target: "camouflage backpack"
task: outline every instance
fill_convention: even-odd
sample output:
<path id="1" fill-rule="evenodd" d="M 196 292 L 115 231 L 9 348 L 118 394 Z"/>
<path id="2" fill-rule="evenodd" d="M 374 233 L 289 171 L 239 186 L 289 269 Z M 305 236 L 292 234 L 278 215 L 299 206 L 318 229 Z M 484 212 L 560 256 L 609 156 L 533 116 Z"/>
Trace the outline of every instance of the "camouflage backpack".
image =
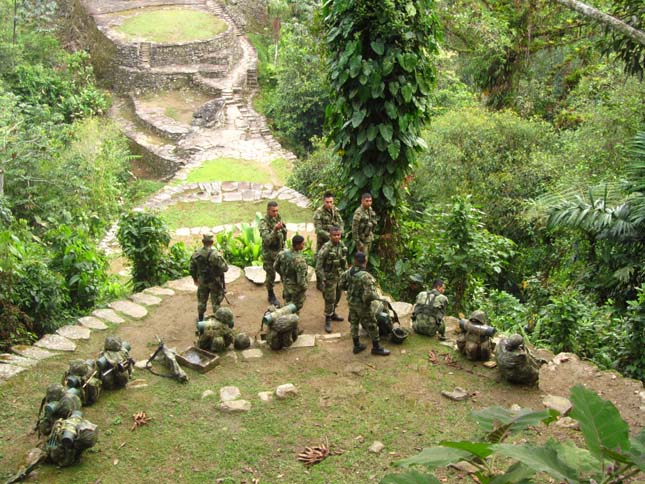
<path id="1" fill-rule="evenodd" d="M 291 346 L 298 336 L 298 326 L 299 318 L 297 314 L 280 315 L 277 319 L 269 324 L 269 330 L 267 334 L 267 342 L 272 350 L 279 350 L 283 348 Z"/>
<path id="2" fill-rule="evenodd" d="M 363 303 L 363 280 L 368 273 L 362 269 L 354 271 L 354 268 L 351 268 L 348 280 L 347 299 L 350 304 L 358 305 Z"/>
<path id="3" fill-rule="evenodd" d="M 215 253 L 215 249 L 210 249 L 206 254 L 204 250 L 200 250 L 195 254 L 193 256 L 197 269 L 197 273 L 199 280 L 203 283 L 210 283 L 215 282 L 215 274 L 212 266 L 210 262 L 210 258 L 213 253 Z"/>
<path id="4" fill-rule="evenodd" d="M 98 375 L 99 373 L 94 360 L 72 360 L 68 369 L 63 376 L 63 383 L 68 387 L 73 388 L 77 388 L 80 392 L 81 399 L 84 406 L 90 405 L 96 402 L 100 396 L 102 387 L 102 383 Z"/>
<path id="5" fill-rule="evenodd" d="M 60 384 L 53 384 L 48 386 L 46 394 L 41 403 L 38 415 L 38 419 L 36 427 L 39 435 L 49 435 L 56 420 L 69 417 L 73 412 L 81 409 L 82 403 L 79 390 L 75 388 L 65 388 Z"/>
<path id="6" fill-rule="evenodd" d="M 96 362 L 99 371 L 98 373 L 103 386 L 105 389 L 121 388 L 126 385 L 132 372 L 132 366 L 134 362 L 129 355 L 130 345 L 117 336 L 107 336 L 104 346 L 105 350 L 101 352 Z"/>
<path id="7" fill-rule="evenodd" d="M 496 348 L 496 357 L 497 365 L 503 377 L 508 381 L 512 383 L 527 384 L 533 384 L 537 382 L 539 378 L 539 364 L 524 345 L 522 335 L 516 334 L 507 339 L 505 338 L 501 339 Z"/>
<path id="8" fill-rule="evenodd" d="M 84 419 L 80 411 L 74 411 L 72 415 L 65 419 L 58 419 L 54 424 L 50 437 L 47 442 L 45 449 L 48 461 L 60 467 L 66 467 L 74 464 L 78 462 L 83 451 L 95 445 L 98 439 L 98 430 L 96 425 Z"/>

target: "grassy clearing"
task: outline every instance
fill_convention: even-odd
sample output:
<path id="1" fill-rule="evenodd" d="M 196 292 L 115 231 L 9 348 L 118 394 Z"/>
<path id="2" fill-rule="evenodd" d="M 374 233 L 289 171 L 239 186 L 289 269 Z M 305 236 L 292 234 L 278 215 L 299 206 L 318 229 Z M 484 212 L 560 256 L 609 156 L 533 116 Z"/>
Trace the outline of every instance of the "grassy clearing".
<path id="1" fill-rule="evenodd" d="M 225 21 L 205 12 L 188 9 L 144 9 L 135 11 L 138 12 L 126 18 L 117 30 L 133 39 L 151 41 L 161 43 L 188 42 L 209 39 L 227 30 L 228 26 Z"/>
<path id="2" fill-rule="evenodd" d="M 205 103 L 213 97 L 198 90 L 185 89 L 176 91 L 165 91 L 147 94 L 141 97 L 139 101 L 144 107 L 149 107 L 164 106 L 164 115 L 181 123 L 190 125 L 192 121 L 194 112 Z"/>
<path id="3" fill-rule="evenodd" d="M 206 201 L 189 203 L 181 202 L 171 206 L 160 214 L 172 230 L 183 227 L 209 227 L 226 224 L 243 222 L 252 223 L 257 212 L 266 213 L 266 201 L 250 202 L 226 202 L 218 204 Z M 285 221 L 293 223 L 311 222 L 314 213 L 309 209 L 304 209 L 285 201 L 279 201 L 280 214 Z"/>
<path id="4" fill-rule="evenodd" d="M 229 158 L 220 158 L 208 161 L 190 173 L 186 181 L 188 183 L 218 181 L 246 181 L 256 183 L 272 183 L 276 185 L 283 185 L 288 175 L 290 169 L 290 165 L 287 160 L 279 159 L 274 160 L 270 166 L 255 161 Z"/>

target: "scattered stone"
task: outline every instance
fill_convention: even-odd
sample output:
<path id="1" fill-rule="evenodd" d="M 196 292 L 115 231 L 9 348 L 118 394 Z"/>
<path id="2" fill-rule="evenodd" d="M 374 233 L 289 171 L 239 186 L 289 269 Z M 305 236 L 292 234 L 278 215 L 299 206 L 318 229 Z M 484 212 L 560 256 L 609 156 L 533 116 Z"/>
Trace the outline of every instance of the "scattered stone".
<path id="1" fill-rule="evenodd" d="M 136 319 L 140 319 L 146 316 L 149 312 L 142 306 L 127 300 L 121 300 L 109 303 L 109 307 L 119 312 L 124 314 L 129 317 Z"/>
<path id="2" fill-rule="evenodd" d="M 244 268 L 244 273 L 246 278 L 252 282 L 259 285 L 263 285 L 266 279 L 266 274 L 264 270 L 261 266 L 249 266 Z"/>
<path id="3" fill-rule="evenodd" d="M 555 424 L 559 426 L 559 427 L 571 429 L 576 430 L 580 430 L 580 426 L 578 421 L 572 418 L 568 417 L 560 417 Z"/>
<path id="4" fill-rule="evenodd" d="M 439 344 L 446 347 L 456 350 L 456 345 L 454 342 L 450 341 L 440 341 Z"/>
<path id="5" fill-rule="evenodd" d="M 180 228 L 175 231 L 176 235 L 180 237 L 185 237 L 190 236 L 190 228 L 187 228 L 183 227 L 185 228 Z"/>
<path id="6" fill-rule="evenodd" d="M 510 410 L 514 412 L 518 412 L 521 411 L 521 406 L 517 404 L 513 404 L 512 406 L 511 404 Z"/>
<path id="7" fill-rule="evenodd" d="M 241 397 L 241 393 L 238 387 L 232 386 L 227 386 L 220 388 L 220 400 L 223 402 L 231 401 L 239 399 Z"/>
<path id="8" fill-rule="evenodd" d="M 39 347 L 50 350 L 63 351 L 72 352 L 76 350 L 76 344 L 70 340 L 62 336 L 55 334 L 47 334 L 34 344 Z"/>
<path id="9" fill-rule="evenodd" d="M 31 367 L 37 364 L 38 360 L 7 353 L 3 353 L 5 354 L 0 354 L 0 364 L 9 364 L 26 368 Z"/>
<path id="10" fill-rule="evenodd" d="M 490 360 L 483 363 L 484 368 L 485 367 L 491 369 L 495 368 L 497 365 L 496 361 Z"/>
<path id="11" fill-rule="evenodd" d="M 553 395 L 547 395 L 543 401 L 543 405 L 548 408 L 558 411 L 562 416 L 566 416 L 570 412 L 572 405 L 570 401 L 566 398 Z"/>
<path id="12" fill-rule="evenodd" d="M 273 394 L 270 392 L 259 392 L 258 395 L 261 401 L 265 402 L 269 402 L 273 400 Z"/>
<path id="13" fill-rule="evenodd" d="M 451 467 L 457 470 L 464 472 L 468 474 L 473 474 L 479 471 L 480 469 L 466 461 L 461 461 L 452 464 L 451 463 L 449 467 Z"/>
<path id="14" fill-rule="evenodd" d="M 219 408 L 222 412 L 247 412 L 251 410 L 251 402 L 244 400 L 234 400 L 232 401 L 227 401 L 220 403 Z"/>
<path id="15" fill-rule="evenodd" d="M 460 387 L 456 387 L 452 392 L 444 391 L 441 392 L 442 395 L 452 400 L 457 401 L 463 401 L 469 398 L 469 395 L 467 391 Z"/>
<path id="16" fill-rule="evenodd" d="M 238 357 L 237 352 L 233 351 L 229 351 L 224 355 L 227 357 L 228 357 L 232 359 L 234 363 L 237 363 L 238 361 Z"/>
<path id="17" fill-rule="evenodd" d="M 144 379 L 143 381 L 136 381 L 128 383 L 127 388 L 130 389 L 140 389 L 148 387 L 148 384 L 146 384 Z"/>
<path id="18" fill-rule="evenodd" d="M 106 330 L 107 326 L 104 322 L 97 318 L 92 316 L 86 316 L 78 319 L 78 324 L 85 328 L 96 330 Z"/>
<path id="19" fill-rule="evenodd" d="M 209 389 L 210 390 L 206 390 L 202 393 L 201 398 L 202 400 L 211 396 L 215 395 L 215 393 L 214 391 Z"/>
<path id="20" fill-rule="evenodd" d="M 134 367 L 142 370 L 147 368 L 148 359 L 146 358 L 147 359 L 136 361 Z"/>
<path id="21" fill-rule="evenodd" d="M 6 380 L 18 374 L 26 369 L 25 367 L 8 364 L 0 364 L 0 381 Z"/>
<path id="22" fill-rule="evenodd" d="M 396 312 L 399 318 L 406 318 L 412 315 L 413 305 L 409 303 L 400 301 L 396 301 L 391 303 L 393 308 Z"/>
<path id="23" fill-rule="evenodd" d="M 639 394 L 639 396 L 641 400 L 641 404 L 645 405 L 645 391 L 641 391 Z"/>
<path id="24" fill-rule="evenodd" d="M 282 400 L 286 399 L 290 397 L 295 397 L 298 393 L 297 388 L 293 384 L 289 383 L 288 384 L 284 384 L 277 387 L 275 391 L 275 394 L 278 399 Z"/>
<path id="25" fill-rule="evenodd" d="M 91 335 L 90 329 L 77 325 L 67 325 L 57 329 L 57 334 L 66 338 L 74 340 L 89 339 Z"/>
<path id="26" fill-rule="evenodd" d="M 159 297 L 164 296 L 171 296 L 175 295 L 175 291 L 169 288 L 168 288 L 156 286 L 148 288 L 147 288 L 143 291 L 144 293 Z"/>
<path id="27" fill-rule="evenodd" d="M 374 441 L 368 450 L 369 452 L 377 454 L 381 452 L 385 447 L 385 446 L 382 442 L 378 441 Z"/>
<path id="28" fill-rule="evenodd" d="M 336 340 L 341 338 L 342 337 L 342 333 L 329 333 L 331 334 L 326 334 L 321 336 L 323 340 L 327 341 L 332 340 Z"/>
<path id="29" fill-rule="evenodd" d="M 92 315 L 105 321 L 115 324 L 121 324 L 126 321 L 118 315 L 114 310 L 110 309 L 97 309 L 92 312 Z"/>
<path id="30" fill-rule="evenodd" d="M 317 279 L 314 267 L 308 266 L 307 279 L 310 282 L 317 282 Z"/>
<path id="31" fill-rule="evenodd" d="M 293 342 L 293 344 L 289 347 L 290 349 L 295 348 L 301 348 L 314 347 L 316 344 L 316 335 L 310 334 L 303 334 L 298 336 L 297 340 Z"/>
<path id="32" fill-rule="evenodd" d="M 180 279 L 168 282 L 167 285 L 171 288 L 177 291 L 184 292 L 188 292 L 197 293 L 197 287 L 194 283 L 192 277 L 188 276 L 187 277 Z"/>
<path id="33" fill-rule="evenodd" d="M 559 365 L 560 364 L 565 363 L 571 360 L 574 361 L 579 360 L 578 356 L 572 353 L 560 353 L 554 357 L 552 361 L 555 365 Z"/>
<path id="34" fill-rule="evenodd" d="M 142 293 L 137 293 L 130 296 L 130 298 L 134 303 L 146 306 L 155 306 L 161 304 L 162 299 L 156 296 L 150 294 Z"/>
<path id="35" fill-rule="evenodd" d="M 257 348 L 251 348 L 253 349 L 249 349 L 242 351 L 242 358 L 246 361 L 254 359 L 260 358 L 264 355 L 263 354 L 261 350 Z"/>
<path id="36" fill-rule="evenodd" d="M 229 265 L 229 269 L 228 270 L 225 274 L 225 282 L 228 284 L 238 280 L 242 273 L 242 270 L 238 267 L 233 265 Z"/>
<path id="37" fill-rule="evenodd" d="M 19 345 L 11 347 L 11 351 L 22 357 L 34 359 L 40 361 L 55 355 L 56 354 L 43 349 L 33 346 Z"/>

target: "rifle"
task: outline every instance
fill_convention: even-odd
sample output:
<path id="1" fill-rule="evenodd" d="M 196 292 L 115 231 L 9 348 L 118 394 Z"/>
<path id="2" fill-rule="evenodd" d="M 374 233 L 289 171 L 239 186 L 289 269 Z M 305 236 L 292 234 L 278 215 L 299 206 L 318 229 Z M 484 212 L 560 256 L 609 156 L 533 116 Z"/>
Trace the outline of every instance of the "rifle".
<path id="1" fill-rule="evenodd" d="M 223 292 L 223 294 L 224 298 L 229 305 L 230 306 L 231 304 L 226 295 L 226 286 L 225 275 L 223 272 L 220 276 L 220 282 Z"/>
<path id="2" fill-rule="evenodd" d="M 135 362 L 132 358 L 129 357 L 124 363 L 120 362 L 116 364 L 118 365 L 113 366 L 106 371 L 101 374 L 102 378 L 108 375 L 116 369 L 117 369 L 121 372 L 126 370 L 130 368 Z"/>

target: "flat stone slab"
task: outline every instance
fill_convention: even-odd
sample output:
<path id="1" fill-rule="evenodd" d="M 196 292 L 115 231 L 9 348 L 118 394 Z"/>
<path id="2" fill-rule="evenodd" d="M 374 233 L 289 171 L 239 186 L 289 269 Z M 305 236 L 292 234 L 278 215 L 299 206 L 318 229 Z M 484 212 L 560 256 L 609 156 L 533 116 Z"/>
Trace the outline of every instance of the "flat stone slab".
<path id="1" fill-rule="evenodd" d="M 18 374 L 26 369 L 25 367 L 8 364 L 0 364 L 0 381 L 6 380 Z"/>
<path id="2" fill-rule="evenodd" d="M 8 364 L 21 367 L 28 368 L 33 366 L 37 364 L 38 360 L 30 358 L 27 358 L 13 354 L 5 353 L 0 355 L 0 363 L 4 364 Z"/>
<path id="3" fill-rule="evenodd" d="M 201 396 L 201 399 L 204 399 L 212 396 L 216 394 L 215 393 L 213 390 L 208 389 L 203 392 Z"/>
<path id="4" fill-rule="evenodd" d="M 117 314 L 114 310 L 110 309 L 98 309 L 94 311 L 93 310 L 92 315 L 105 321 L 115 324 L 121 324 L 125 322 L 125 320 Z"/>
<path id="5" fill-rule="evenodd" d="M 228 271 L 225 274 L 225 281 L 227 284 L 233 282 L 241 277 L 242 271 L 242 269 L 238 267 L 233 265 L 229 265 Z"/>
<path id="6" fill-rule="evenodd" d="M 180 228 L 175 231 L 176 235 L 181 237 L 182 236 L 190 236 L 190 228 L 183 227 L 185 228 Z"/>
<path id="7" fill-rule="evenodd" d="M 86 340 L 90 338 L 91 334 L 91 330 L 82 326 L 78 325 L 67 325 L 57 329 L 57 334 L 66 338 L 73 340 Z"/>
<path id="8" fill-rule="evenodd" d="M 135 319 L 139 319 L 145 317 L 148 313 L 147 309 L 142 306 L 127 300 L 122 300 L 118 301 L 110 302 L 109 307 L 127 316 Z"/>
<path id="9" fill-rule="evenodd" d="M 467 391 L 460 387 L 456 387 L 452 392 L 444 391 L 441 392 L 442 395 L 452 400 L 457 401 L 462 401 L 468 399 L 469 395 Z"/>
<path id="10" fill-rule="evenodd" d="M 297 396 L 298 392 L 297 388 L 291 383 L 289 383 L 278 386 L 275 391 L 275 394 L 278 399 L 283 400 L 288 398 Z"/>
<path id="11" fill-rule="evenodd" d="M 47 334 L 34 344 L 36 346 L 50 350 L 63 351 L 72 352 L 76 350 L 76 344 L 70 340 L 62 336 L 55 334 Z"/>
<path id="12" fill-rule="evenodd" d="M 382 442 L 378 441 L 374 441 L 370 447 L 368 449 L 369 452 L 378 454 L 379 453 L 385 448 L 385 446 Z"/>
<path id="13" fill-rule="evenodd" d="M 289 347 L 290 349 L 297 348 L 301 348 L 314 347 L 316 344 L 316 335 L 310 334 L 303 334 L 298 336 L 297 340 Z"/>
<path id="14" fill-rule="evenodd" d="M 272 392 L 268 392 L 264 391 L 266 392 L 260 392 L 259 391 L 258 396 L 262 402 L 269 402 L 273 400 L 273 396 Z"/>
<path id="15" fill-rule="evenodd" d="M 43 349 L 33 346 L 21 345 L 17 345 L 10 348 L 13 352 L 22 357 L 34 359 L 40 361 L 55 355 L 56 354 Z"/>
<path id="16" fill-rule="evenodd" d="M 219 409 L 224 412 L 247 412 L 251 410 L 251 402 L 244 400 L 235 400 L 231 401 L 227 401 L 223 402 L 219 405 Z"/>
<path id="17" fill-rule="evenodd" d="M 142 292 L 155 296 L 171 296 L 175 295 L 175 291 L 169 288 L 155 286 L 153 287 L 147 288 Z"/>
<path id="18" fill-rule="evenodd" d="M 266 278 L 266 274 L 262 266 L 249 266 L 244 268 L 244 273 L 247 279 L 256 284 L 260 285 L 264 284 Z M 281 279 L 279 274 L 276 273 L 276 282 L 280 282 Z"/>
<path id="19" fill-rule="evenodd" d="M 220 388 L 220 401 L 225 402 L 237 400 L 241 397 L 241 393 L 238 387 L 232 386 L 227 386 Z"/>
<path id="20" fill-rule="evenodd" d="M 91 316 L 85 316 L 87 317 L 82 317 L 77 320 L 79 325 L 85 328 L 96 330 L 105 330 L 109 327 L 101 320 L 95 317 Z"/>
<path id="21" fill-rule="evenodd" d="M 162 300 L 161 298 L 153 295 L 140 292 L 141 293 L 136 293 L 130 296 L 130 298 L 134 303 L 146 306 L 155 306 L 161 304 Z"/>
<path id="22" fill-rule="evenodd" d="M 242 351 L 242 358 L 246 361 L 254 359 L 260 358 L 264 355 L 263 354 L 261 350 L 256 348 L 252 348 L 254 349 L 249 349 Z"/>
<path id="23" fill-rule="evenodd" d="M 409 303 L 400 301 L 395 302 L 391 303 L 399 318 L 405 318 L 411 316 L 413 309 L 413 305 Z"/>
<path id="24" fill-rule="evenodd" d="M 342 337 L 342 333 L 336 332 L 338 333 L 335 333 L 325 334 L 320 337 L 325 341 L 330 341 L 339 339 Z"/>
<path id="25" fill-rule="evenodd" d="M 553 395 L 547 395 L 542 402 L 545 407 L 558 411 L 562 416 L 566 416 L 572 408 L 572 403 L 566 398 Z"/>
<path id="26" fill-rule="evenodd" d="M 197 293 L 197 287 L 190 276 L 187 277 L 180 279 L 168 282 L 167 285 L 172 289 L 177 291 L 184 292 Z"/>

